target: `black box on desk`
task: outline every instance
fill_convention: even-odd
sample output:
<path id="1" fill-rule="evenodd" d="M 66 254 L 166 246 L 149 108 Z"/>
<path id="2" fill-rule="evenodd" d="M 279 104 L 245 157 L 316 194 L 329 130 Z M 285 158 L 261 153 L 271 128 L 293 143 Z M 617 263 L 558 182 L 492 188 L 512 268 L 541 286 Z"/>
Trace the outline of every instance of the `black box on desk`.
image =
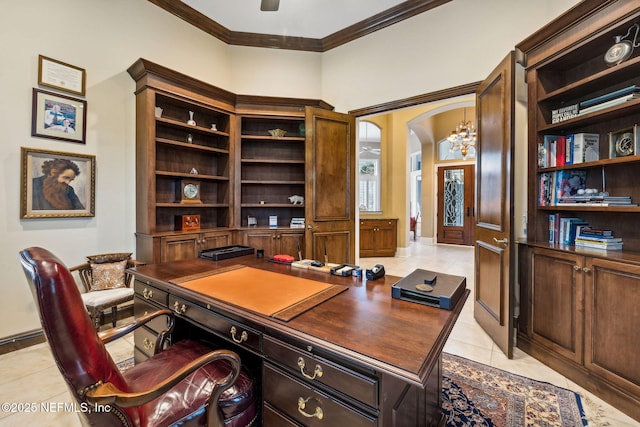
<path id="1" fill-rule="evenodd" d="M 417 269 L 410 274 L 392 285 L 392 297 L 399 299 L 436 307 L 449 310 L 452 310 L 466 289 L 466 278 L 462 276 L 457 276 L 434 272 L 421 269 Z"/>
<path id="2" fill-rule="evenodd" d="M 217 261 L 232 258 L 238 257 L 246 255 L 254 254 L 255 249 L 247 246 L 234 245 L 232 246 L 228 246 L 208 249 L 200 251 L 199 256 L 201 258 L 213 260 Z"/>

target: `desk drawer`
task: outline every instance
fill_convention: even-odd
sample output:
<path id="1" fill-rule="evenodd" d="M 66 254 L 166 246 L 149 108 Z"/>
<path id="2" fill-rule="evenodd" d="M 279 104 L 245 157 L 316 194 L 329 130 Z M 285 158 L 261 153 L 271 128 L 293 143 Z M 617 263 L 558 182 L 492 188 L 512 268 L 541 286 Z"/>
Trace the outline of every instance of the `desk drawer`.
<path id="1" fill-rule="evenodd" d="M 362 413 L 299 381 L 265 362 L 263 369 L 263 395 L 265 401 L 288 417 L 305 426 L 312 427 L 340 426 L 359 427 L 373 427 L 377 425 L 377 421 L 373 418 Z"/>
<path id="2" fill-rule="evenodd" d="M 143 299 L 153 301 L 163 306 L 163 307 L 167 307 L 167 301 L 168 293 L 157 288 L 153 286 L 148 282 L 143 282 L 139 280 L 135 280 L 134 285 L 134 290 L 136 294 L 140 295 Z"/>
<path id="3" fill-rule="evenodd" d="M 189 302 L 183 300 L 172 295 L 169 295 L 169 308 L 174 311 L 177 315 L 190 319 L 204 326 L 211 331 L 241 346 L 260 352 L 262 347 L 262 333 L 230 320 L 213 311 L 207 310 Z"/>
<path id="4" fill-rule="evenodd" d="M 134 317 L 139 317 L 158 311 L 160 308 L 157 306 L 144 299 L 137 294 L 134 299 Z M 145 326 L 157 333 L 167 329 L 168 320 L 167 316 L 162 315 L 155 318 L 146 323 Z"/>
<path id="5" fill-rule="evenodd" d="M 155 332 L 144 326 L 137 328 L 134 332 L 134 340 L 136 349 L 143 353 L 146 358 L 153 357 L 155 345 L 157 340 L 157 335 Z"/>
<path id="6" fill-rule="evenodd" d="M 263 353 L 268 358 L 290 370 L 301 380 L 312 383 L 321 383 L 349 396 L 374 408 L 378 407 L 378 384 L 377 380 L 345 368 L 279 341 L 265 335 Z"/>

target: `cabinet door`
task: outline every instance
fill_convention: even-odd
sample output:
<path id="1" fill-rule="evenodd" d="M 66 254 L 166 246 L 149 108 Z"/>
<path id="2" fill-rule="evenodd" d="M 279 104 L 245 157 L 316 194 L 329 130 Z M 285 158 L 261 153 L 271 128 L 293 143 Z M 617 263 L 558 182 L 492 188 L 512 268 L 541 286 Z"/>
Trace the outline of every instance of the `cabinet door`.
<path id="1" fill-rule="evenodd" d="M 534 249 L 531 260 L 532 288 L 531 294 L 532 300 L 530 316 L 531 334 L 533 339 L 539 342 L 557 353 L 578 363 L 582 363 L 583 343 L 583 272 L 584 258 L 567 252 L 554 251 L 541 249 Z"/>
<path id="2" fill-rule="evenodd" d="M 309 258 L 338 263 L 355 263 L 355 120 L 352 116 L 314 108 L 306 107 L 306 156 L 305 163 L 307 170 L 305 189 L 305 214 L 307 226 L 305 254 Z"/>
<path id="3" fill-rule="evenodd" d="M 585 273 L 585 366 L 593 372 L 626 389 L 629 394 L 640 397 L 640 358 L 638 354 L 640 338 L 640 266 L 630 265 L 603 259 L 588 258 Z"/>
<path id="4" fill-rule="evenodd" d="M 257 250 L 261 249 L 264 250 L 264 256 L 269 258 L 275 255 L 274 242 L 276 236 L 276 232 L 271 230 L 257 229 L 256 230 L 244 231 L 243 244 L 254 248 Z"/>
<path id="5" fill-rule="evenodd" d="M 229 246 L 231 243 L 230 233 L 221 233 L 212 232 L 208 233 L 203 233 L 201 241 L 200 250 Z"/>
<path id="6" fill-rule="evenodd" d="M 379 220 L 376 235 L 376 248 L 380 256 L 394 256 L 395 254 L 397 242 L 397 228 L 394 220 Z"/>
<path id="7" fill-rule="evenodd" d="M 360 237 L 360 257 L 375 256 L 375 251 L 376 247 L 375 242 L 375 227 L 372 221 L 366 220 L 361 220 L 360 223 L 359 235 Z"/>
<path id="8" fill-rule="evenodd" d="M 175 235 L 161 238 L 161 262 L 165 262 L 197 258 L 200 247 L 200 234 L 187 234 L 183 235 Z"/>
<path id="9" fill-rule="evenodd" d="M 299 258 L 299 254 L 304 260 L 304 231 L 300 230 L 299 232 L 279 232 L 276 238 L 276 251 L 280 254 L 285 254 L 290 255 L 297 259 Z"/>

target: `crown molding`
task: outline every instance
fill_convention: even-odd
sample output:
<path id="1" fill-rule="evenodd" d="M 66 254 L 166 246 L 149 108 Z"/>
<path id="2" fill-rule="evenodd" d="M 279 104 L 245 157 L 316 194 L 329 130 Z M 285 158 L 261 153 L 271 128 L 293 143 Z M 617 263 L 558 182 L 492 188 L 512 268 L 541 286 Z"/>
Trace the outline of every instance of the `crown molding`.
<path id="1" fill-rule="evenodd" d="M 148 1 L 194 26 L 224 42 L 231 45 L 316 52 L 325 52 L 389 26 L 397 23 L 449 2 L 453 0 L 409 0 L 399 4 L 394 7 L 320 39 L 232 31 L 182 2 L 173 0 L 148 0 Z"/>

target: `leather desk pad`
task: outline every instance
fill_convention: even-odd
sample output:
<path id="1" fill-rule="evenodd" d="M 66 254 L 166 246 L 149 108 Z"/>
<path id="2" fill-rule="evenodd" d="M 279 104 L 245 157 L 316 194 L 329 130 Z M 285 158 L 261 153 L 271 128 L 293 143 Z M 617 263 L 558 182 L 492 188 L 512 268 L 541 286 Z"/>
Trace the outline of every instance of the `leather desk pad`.
<path id="1" fill-rule="evenodd" d="M 329 284 L 303 278 L 238 265 L 224 271 L 198 278 L 188 277 L 172 280 L 172 282 L 182 287 L 227 303 L 264 315 L 287 321 L 346 290 L 346 286 Z"/>

